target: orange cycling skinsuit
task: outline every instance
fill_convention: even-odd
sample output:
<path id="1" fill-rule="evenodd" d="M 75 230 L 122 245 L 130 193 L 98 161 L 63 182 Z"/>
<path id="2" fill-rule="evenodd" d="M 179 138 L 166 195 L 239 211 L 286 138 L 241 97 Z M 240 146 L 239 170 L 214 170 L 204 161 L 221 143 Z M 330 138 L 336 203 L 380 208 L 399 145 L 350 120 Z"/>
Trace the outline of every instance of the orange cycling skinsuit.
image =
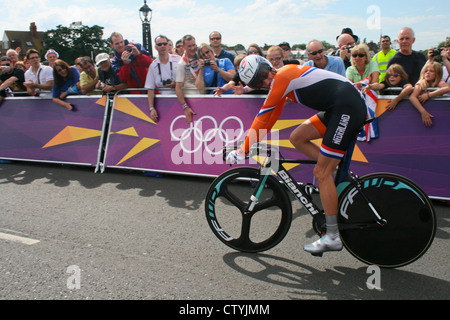
<path id="1" fill-rule="evenodd" d="M 301 125 L 293 133 L 290 139 L 297 149 L 303 152 L 317 162 L 313 172 L 317 179 L 326 221 L 326 234 L 313 243 L 304 246 L 304 250 L 318 256 L 326 251 L 338 251 L 342 250 L 343 245 L 339 235 L 337 217 L 337 191 L 334 184 L 333 173 L 339 160 L 343 157 L 351 141 L 355 139 L 366 118 L 367 112 L 365 103 L 361 95 L 349 80 L 342 76 L 332 72 L 309 66 L 287 65 L 276 71 L 265 58 L 252 55 L 246 57 L 241 63 L 239 70 L 239 75 L 242 81 L 252 88 L 265 87 L 271 87 L 263 106 L 256 117 L 247 136 L 245 141 L 238 150 L 231 151 L 227 157 L 227 163 L 231 164 L 241 162 L 253 144 L 263 139 L 265 135 L 273 126 L 280 116 L 287 99 L 316 110 L 320 112 Z M 311 138 L 316 139 L 319 135 L 323 137 L 322 145 L 318 148 L 311 146 Z"/>
<path id="2" fill-rule="evenodd" d="M 279 70 L 275 76 L 269 93 L 263 106 L 254 120 L 250 132 L 255 133 L 248 135 L 240 151 L 247 154 L 252 144 L 263 139 L 265 134 L 271 129 L 281 114 L 287 97 L 293 101 L 321 112 L 314 116 L 310 120 L 324 139 L 320 150 L 323 155 L 334 158 L 342 158 L 351 141 L 356 135 L 366 118 L 366 108 L 365 103 L 360 94 L 348 79 L 338 74 L 313 67 L 294 65 L 287 65 Z"/>

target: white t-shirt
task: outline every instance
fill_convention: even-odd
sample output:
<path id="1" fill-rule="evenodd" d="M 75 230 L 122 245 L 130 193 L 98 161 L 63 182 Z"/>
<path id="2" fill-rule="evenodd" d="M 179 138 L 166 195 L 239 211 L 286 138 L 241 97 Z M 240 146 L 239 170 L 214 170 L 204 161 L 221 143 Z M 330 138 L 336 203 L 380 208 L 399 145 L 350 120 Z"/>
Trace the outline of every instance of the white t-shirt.
<path id="1" fill-rule="evenodd" d="M 166 64 L 161 64 L 159 58 L 159 57 L 151 63 L 147 75 L 145 84 L 145 88 L 150 89 L 165 88 L 162 82 L 170 79 L 175 83 L 177 69 L 180 61 L 181 57 L 177 55 L 173 55 L 169 54 L 169 62 Z M 171 94 L 175 94 L 175 90 L 171 90 L 165 89 L 158 92 L 163 95 Z"/>
<path id="2" fill-rule="evenodd" d="M 29 68 L 25 73 L 25 82 L 27 82 L 31 81 L 35 83 L 41 84 L 45 84 L 49 81 L 53 81 L 54 80 L 53 75 L 53 70 L 54 69 L 49 66 L 45 66 L 41 64 L 36 74 L 32 71 L 32 67 Z M 43 96 L 52 96 L 52 93 L 50 88 L 49 92 L 44 92 L 40 94 L 41 98 Z"/>
<path id="3" fill-rule="evenodd" d="M 446 83 L 450 85 L 450 80 L 449 73 L 445 65 L 442 66 L 443 70 L 443 73 L 442 80 L 446 82 Z"/>

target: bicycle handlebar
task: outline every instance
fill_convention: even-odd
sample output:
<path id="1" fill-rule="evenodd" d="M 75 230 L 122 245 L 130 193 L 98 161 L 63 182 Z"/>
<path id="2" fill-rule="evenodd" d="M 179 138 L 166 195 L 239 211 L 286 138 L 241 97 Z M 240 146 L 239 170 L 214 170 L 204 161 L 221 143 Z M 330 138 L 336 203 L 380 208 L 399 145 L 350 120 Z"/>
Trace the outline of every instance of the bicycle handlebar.
<path id="1" fill-rule="evenodd" d="M 272 151 L 272 146 L 270 146 L 265 143 L 255 143 L 250 149 L 248 154 L 245 159 L 247 159 L 256 155 L 265 154 L 269 157 L 271 157 Z M 243 141 L 241 141 L 236 145 L 223 146 L 223 160 L 226 161 L 226 158 L 228 154 L 232 151 L 236 150 L 242 145 Z"/>

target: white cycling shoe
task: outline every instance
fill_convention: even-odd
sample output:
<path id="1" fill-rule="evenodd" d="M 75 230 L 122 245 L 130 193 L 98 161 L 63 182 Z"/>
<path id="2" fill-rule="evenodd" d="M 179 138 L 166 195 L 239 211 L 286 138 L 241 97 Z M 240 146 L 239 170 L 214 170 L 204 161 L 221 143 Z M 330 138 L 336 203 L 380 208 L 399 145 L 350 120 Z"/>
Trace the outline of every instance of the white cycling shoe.
<path id="1" fill-rule="evenodd" d="M 310 244 L 304 245 L 304 250 L 314 255 L 318 255 L 321 256 L 324 252 L 331 251 L 341 251 L 343 247 L 343 245 L 339 236 L 335 237 L 334 239 L 330 236 L 327 234 L 323 236 L 318 240 Z"/>

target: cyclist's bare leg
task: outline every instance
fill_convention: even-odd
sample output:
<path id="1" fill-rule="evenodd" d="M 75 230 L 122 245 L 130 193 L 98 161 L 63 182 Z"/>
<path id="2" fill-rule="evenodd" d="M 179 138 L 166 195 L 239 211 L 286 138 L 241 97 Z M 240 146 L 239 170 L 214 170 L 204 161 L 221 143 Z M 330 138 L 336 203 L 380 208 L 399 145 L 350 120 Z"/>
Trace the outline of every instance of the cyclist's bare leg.
<path id="1" fill-rule="evenodd" d="M 326 251 L 338 251 L 342 249 L 342 244 L 339 235 L 337 220 L 338 207 L 338 197 L 333 175 L 336 167 L 339 163 L 340 159 L 329 158 L 319 153 L 318 161 L 313 171 L 318 183 L 322 205 L 326 215 L 327 232 L 323 237 L 311 244 L 303 246 L 305 250 L 314 254 L 320 254 Z"/>
<path id="2" fill-rule="evenodd" d="M 337 191 L 333 175 L 341 159 L 336 159 L 324 156 L 323 154 L 319 154 L 317 163 L 314 169 L 313 173 L 317 180 L 318 185 L 320 192 L 321 202 L 326 215 L 337 215 L 338 197 Z"/>
<path id="3" fill-rule="evenodd" d="M 314 254 L 320 254 L 326 251 L 336 251 L 342 249 L 342 243 L 339 236 L 337 221 L 337 215 L 338 197 L 333 175 L 337 166 L 341 160 L 324 156 L 320 152 L 320 147 L 311 141 L 323 137 L 309 119 L 291 133 L 290 142 L 295 146 L 297 150 L 301 152 L 313 160 L 318 161 L 314 169 L 314 174 L 318 182 L 318 186 L 320 191 L 321 202 L 326 215 L 327 232 L 325 236 L 313 243 L 303 246 L 305 250 Z"/>
<path id="4" fill-rule="evenodd" d="M 311 141 L 322 138 L 319 132 L 309 119 L 299 126 L 291 133 L 290 137 L 290 141 L 294 146 L 297 150 L 301 152 L 311 159 L 317 161 L 320 153 L 320 149 L 318 145 Z"/>

